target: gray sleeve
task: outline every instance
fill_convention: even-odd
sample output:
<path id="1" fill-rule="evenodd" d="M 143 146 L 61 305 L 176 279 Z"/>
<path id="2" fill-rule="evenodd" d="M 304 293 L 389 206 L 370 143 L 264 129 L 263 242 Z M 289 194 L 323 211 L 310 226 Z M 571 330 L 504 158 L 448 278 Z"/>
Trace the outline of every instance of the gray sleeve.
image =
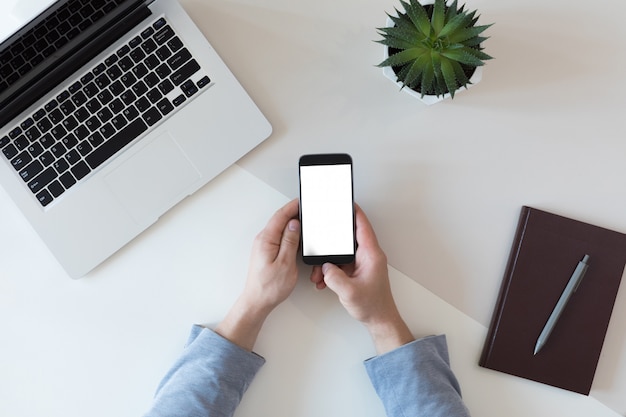
<path id="1" fill-rule="evenodd" d="M 265 360 L 261 357 L 245 350 L 223 338 L 211 330 L 195 325 L 183 353 L 166 375 L 158 387 L 152 407 L 145 417 L 182 417 L 201 416 L 205 417 L 232 416 L 244 393 Z"/>
<path id="2" fill-rule="evenodd" d="M 432 336 L 417 340 L 392 351 L 365 361 L 365 366 L 372 383 L 385 408 L 388 417 L 416 417 L 420 416 L 429 417 L 469 417 L 469 412 L 462 400 L 460 387 L 450 367 L 446 340 L 444 335 L 439 336 Z"/>

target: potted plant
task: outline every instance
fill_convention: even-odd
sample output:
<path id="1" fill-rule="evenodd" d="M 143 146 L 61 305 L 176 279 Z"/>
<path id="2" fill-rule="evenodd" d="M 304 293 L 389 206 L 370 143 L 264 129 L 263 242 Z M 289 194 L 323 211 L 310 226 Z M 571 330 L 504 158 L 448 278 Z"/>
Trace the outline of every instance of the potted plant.
<path id="1" fill-rule="evenodd" d="M 469 12 L 465 10 L 465 5 L 458 7 L 457 0 L 448 4 L 443 0 L 422 0 L 423 4 L 416 0 L 400 0 L 405 12 L 396 11 L 397 16 L 388 15 L 388 27 L 377 28 L 383 40 L 375 41 L 385 45 L 385 58 L 378 66 L 383 68 L 383 73 L 411 94 L 430 104 L 440 101 L 448 97 L 452 98 L 462 88 L 466 89 L 480 80 L 484 61 L 493 58 L 483 52 L 482 44 L 487 38 L 479 35 L 492 25 L 477 25 L 478 18 L 475 11 Z"/>

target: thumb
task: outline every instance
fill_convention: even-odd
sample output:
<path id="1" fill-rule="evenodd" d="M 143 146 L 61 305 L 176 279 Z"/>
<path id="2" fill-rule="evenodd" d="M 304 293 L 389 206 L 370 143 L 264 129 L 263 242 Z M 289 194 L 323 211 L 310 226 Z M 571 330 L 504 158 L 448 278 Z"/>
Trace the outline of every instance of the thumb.
<path id="1" fill-rule="evenodd" d="M 283 232 L 280 245 L 278 257 L 283 257 L 287 259 L 295 258 L 299 246 L 300 236 L 300 225 L 298 219 L 291 219 L 287 224 Z"/>
<path id="2" fill-rule="evenodd" d="M 325 284 L 334 292 L 339 295 L 343 292 L 346 287 L 350 284 L 347 276 L 344 271 L 335 265 L 331 263 L 326 263 L 322 265 L 322 271 L 324 279 Z"/>

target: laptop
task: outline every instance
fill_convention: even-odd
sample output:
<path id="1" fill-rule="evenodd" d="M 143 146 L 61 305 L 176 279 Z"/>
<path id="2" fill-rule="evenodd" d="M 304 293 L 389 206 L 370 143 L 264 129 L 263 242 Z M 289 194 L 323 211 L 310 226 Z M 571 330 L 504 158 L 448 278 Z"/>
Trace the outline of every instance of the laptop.
<path id="1" fill-rule="evenodd" d="M 40 3 L 44 9 L 0 43 L 0 183 L 71 277 L 82 277 L 147 228 L 172 207 L 204 185 L 268 137 L 273 128 L 176 0 L 21 0 L 15 4 Z"/>

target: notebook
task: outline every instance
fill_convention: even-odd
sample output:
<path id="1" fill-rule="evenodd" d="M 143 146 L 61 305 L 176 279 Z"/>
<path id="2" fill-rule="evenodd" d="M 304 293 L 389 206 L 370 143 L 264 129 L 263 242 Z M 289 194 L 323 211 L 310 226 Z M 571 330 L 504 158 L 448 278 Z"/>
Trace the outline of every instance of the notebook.
<path id="1" fill-rule="evenodd" d="M 494 312 L 479 364 L 485 367 L 583 394 L 589 394 L 626 261 L 626 235 L 610 230 L 526 206 L 522 210 Z M 544 347 L 535 356 L 534 351 L 536 342 L 576 267 L 585 255 L 589 255 L 588 268 L 578 288 L 571 296 Z"/>
<path id="2" fill-rule="evenodd" d="M 71 277 L 83 276 L 139 234 L 177 203 L 197 190 L 269 136 L 271 125 L 176 0 L 63 0 L 59 1 L 31 0 L 42 5 L 43 10 L 0 44 L 0 182 Z"/>

